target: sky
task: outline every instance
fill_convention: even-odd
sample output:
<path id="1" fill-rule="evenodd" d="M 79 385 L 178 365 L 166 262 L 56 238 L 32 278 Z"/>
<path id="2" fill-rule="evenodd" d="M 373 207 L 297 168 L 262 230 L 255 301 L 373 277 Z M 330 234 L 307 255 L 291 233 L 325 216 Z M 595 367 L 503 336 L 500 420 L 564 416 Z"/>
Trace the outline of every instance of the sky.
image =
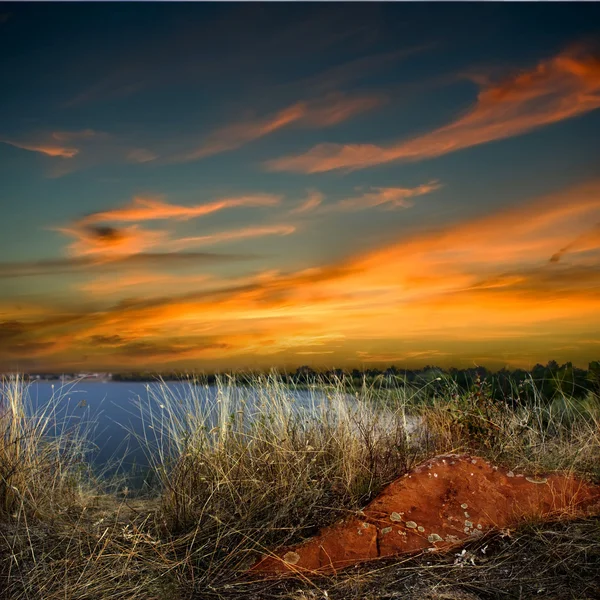
<path id="1" fill-rule="evenodd" d="M 437 3 L 263 3 L 104 3 L 0 3 L 0 371 L 64 371 L 277 369 L 386 366 L 529 367 L 552 359 L 584 366 L 600 357 L 600 7 L 598 3 Z"/>

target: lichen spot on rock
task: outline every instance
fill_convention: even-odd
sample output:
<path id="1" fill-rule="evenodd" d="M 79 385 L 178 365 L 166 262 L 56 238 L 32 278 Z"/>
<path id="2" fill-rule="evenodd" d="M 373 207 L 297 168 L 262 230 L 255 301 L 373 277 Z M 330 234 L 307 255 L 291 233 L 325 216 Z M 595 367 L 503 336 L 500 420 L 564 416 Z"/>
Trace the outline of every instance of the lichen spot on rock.
<path id="1" fill-rule="evenodd" d="M 300 559 L 300 555 L 296 552 L 290 551 L 285 554 L 283 558 L 284 561 L 289 564 L 294 565 L 298 563 Z"/>
<path id="2" fill-rule="evenodd" d="M 392 532 L 392 527 L 386 527 L 381 530 L 381 532 L 384 536 L 385 535 Z"/>
<path id="3" fill-rule="evenodd" d="M 461 503 L 461 508 L 464 510 L 468 508 L 468 504 L 467 503 L 463 503 L 462 505 Z"/>
<path id="4" fill-rule="evenodd" d="M 431 544 L 432 543 L 443 541 L 443 538 L 436 533 L 433 533 L 428 536 L 428 540 Z"/>
<path id="5" fill-rule="evenodd" d="M 418 526 L 417 529 L 420 532 L 424 532 L 425 530 L 423 526 Z"/>
<path id="6" fill-rule="evenodd" d="M 514 473 L 511 471 L 510 470 L 507 474 L 507 477 L 511 478 L 514 477 Z"/>
<path id="7" fill-rule="evenodd" d="M 406 527 L 412 529 L 416 529 L 418 526 L 416 522 L 412 521 L 407 521 L 406 523 Z"/>
<path id="8" fill-rule="evenodd" d="M 538 484 L 546 484 L 548 480 L 546 479 L 548 478 L 535 479 L 530 477 L 526 477 L 526 480 L 531 483 Z"/>
<path id="9" fill-rule="evenodd" d="M 471 528 L 473 527 L 473 523 L 471 521 L 467 520 L 465 520 L 465 527 Z"/>
<path id="10" fill-rule="evenodd" d="M 400 514 L 396 512 L 392 512 L 390 516 L 390 520 L 394 522 L 399 522 L 403 519 L 402 518 Z"/>

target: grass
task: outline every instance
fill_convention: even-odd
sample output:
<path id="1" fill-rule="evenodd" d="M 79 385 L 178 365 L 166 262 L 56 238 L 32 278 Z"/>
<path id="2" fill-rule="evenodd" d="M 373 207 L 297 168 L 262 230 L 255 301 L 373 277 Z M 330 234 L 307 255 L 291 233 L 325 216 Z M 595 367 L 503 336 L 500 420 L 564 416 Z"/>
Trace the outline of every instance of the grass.
<path id="1" fill-rule="evenodd" d="M 484 385 L 475 381 L 471 392 L 460 392 L 450 380 L 414 388 L 403 386 L 384 393 L 370 385 L 357 388 L 349 401 L 346 386 L 308 386 L 309 404 L 302 407 L 290 388 L 273 377 L 258 377 L 251 386 L 237 388 L 233 380 L 219 380 L 215 402 L 205 403 L 203 386 L 190 385 L 181 397 L 172 388 L 158 381 L 137 406 L 145 425 L 141 440 L 148 451 L 153 484 L 133 497 L 108 493 L 102 481 L 94 478 L 84 462 L 88 442 L 81 430 L 60 426 L 60 397 L 38 412 L 27 406 L 27 390 L 20 378 L 4 381 L 0 412 L 0 588 L 7 599 L 85 599 L 240 598 L 305 600 L 316 598 L 540 598 L 598 598 L 600 579 L 600 520 L 591 518 L 574 522 L 530 523 L 515 532 L 496 532 L 465 548 L 465 553 L 404 557 L 349 569 L 333 577 L 312 580 L 250 581 L 240 576 L 260 553 L 279 545 L 299 542 L 342 516 L 363 506 L 387 484 L 422 460 L 445 451 L 471 451 L 513 468 L 536 472 L 561 469 L 600 483 L 600 401 L 595 395 L 579 401 L 563 395 L 547 402 L 538 393 L 526 404 L 495 402 Z"/>

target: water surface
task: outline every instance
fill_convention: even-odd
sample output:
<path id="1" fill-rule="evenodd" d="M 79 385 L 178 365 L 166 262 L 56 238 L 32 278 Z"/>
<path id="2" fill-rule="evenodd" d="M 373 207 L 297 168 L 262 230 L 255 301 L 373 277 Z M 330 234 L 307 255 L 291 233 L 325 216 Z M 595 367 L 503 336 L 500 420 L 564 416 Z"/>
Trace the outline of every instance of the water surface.
<path id="1" fill-rule="evenodd" d="M 165 414 L 164 399 L 165 390 L 171 397 L 171 405 L 181 414 L 193 409 L 198 412 L 198 406 L 212 411 L 207 426 L 213 426 L 217 421 L 217 411 L 230 411 L 233 416 L 242 405 L 251 419 L 264 408 L 267 392 L 256 388 L 234 387 L 195 386 L 190 382 L 145 383 L 139 382 L 103 382 L 85 380 L 76 382 L 35 382 L 27 387 L 32 410 L 38 410 L 51 403 L 58 406 L 59 420 L 72 430 L 85 430 L 92 447 L 87 459 L 100 470 L 111 464 L 110 472 L 114 472 L 116 463 L 120 464 L 121 471 L 148 467 L 147 449 L 144 443 L 140 443 L 140 437 L 154 441 L 159 427 L 152 428 L 146 414 L 150 409 L 160 425 L 161 416 Z M 321 410 L 328 399 L 322 391 L 295 390 L 287 389 L 283 393 L 291 401 L 284 403 L 287 408 L 310 411 Z M 192 395 L 196 398 L 195 405 L 191 399 Z M 282 391 L 278 390 L 278 397 L 282 396 Z M 349 406 L 352 401 L 348 395 Z"/>

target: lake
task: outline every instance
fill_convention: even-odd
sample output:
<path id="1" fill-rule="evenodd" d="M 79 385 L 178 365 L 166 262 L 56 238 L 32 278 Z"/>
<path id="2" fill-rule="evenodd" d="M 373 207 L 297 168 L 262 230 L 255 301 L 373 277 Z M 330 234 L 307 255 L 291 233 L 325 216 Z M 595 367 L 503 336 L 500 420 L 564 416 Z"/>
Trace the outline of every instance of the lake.
<path id="1" fill-rule="evenodd" d="M 265 402 L 265 393 L 255 388 L 235 387 L 219 388 L 200 385 L 196 386 L 189 382 L 146 383 L 136 382 L 101 382 L 84 380 L 65 383 L 41 381 L 31 383 L 28 388 L 31 410 L 36 411 L 52 403 L 59 407 L 59 421 L 71 428 L 83 430 L 87 427 L 89 431 L 88 439 L 94 445 L 87 458 L 98 471 L 122 460 L 120 470 L 128 472 L 137 468 L 144 470 L 148 465 L 148 457 L 136 436 L 148 436 L 151 440 L 156 429 L 148 428 L 148 420 L 142 418 L 142 406 L 145 414 L 149 408 L 160 421 L 165 392 L 171 396 L 171 405 L 177 410 L 185 412 L 192 405 L 212 408 L 207 426 L 217 423 L 217 410 L 234 411 L 242 406 L 252 415 L 261 411 L 270 401 Z M 327 400 L 325 394 L 318 391 L 279 389 L 277 396 L 291 399 L 285 406 L 312 411 L 319 410 Z M 354 398 L 347 395 L 348 406 L 353 405 Z M 113 474 L 116 470 L 114 466 L 107 472 Z"/>

